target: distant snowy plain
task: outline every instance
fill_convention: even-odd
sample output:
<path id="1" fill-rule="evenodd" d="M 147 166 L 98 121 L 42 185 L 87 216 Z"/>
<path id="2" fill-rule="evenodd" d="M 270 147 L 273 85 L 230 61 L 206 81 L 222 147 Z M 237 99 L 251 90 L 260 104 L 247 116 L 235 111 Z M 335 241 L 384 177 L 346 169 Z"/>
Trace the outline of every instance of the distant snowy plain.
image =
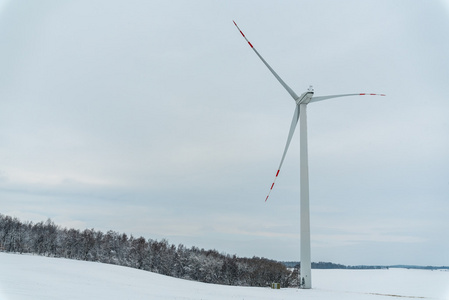
<path id="1" fill-rule="evenodd" d="M 362 300 L 369 299 L 442 299 L 449 300 L 449 271 L 441 271 L 397 269 L 381 270 L 312 270 L 313 290 L 303 290 L 292 288 L 273 290 L 269 288 L 237 287 L 208 284 L 178 279 L 130 268 L 98 263 L 28 255 L 0 253 L 0 300 L 42 300 L 63 299 L 84 300 L 88 299 L 105 300 L 118 299 L 207 300 L 242 299 L 242 300 L 287 299 L 336 299 Z"/>

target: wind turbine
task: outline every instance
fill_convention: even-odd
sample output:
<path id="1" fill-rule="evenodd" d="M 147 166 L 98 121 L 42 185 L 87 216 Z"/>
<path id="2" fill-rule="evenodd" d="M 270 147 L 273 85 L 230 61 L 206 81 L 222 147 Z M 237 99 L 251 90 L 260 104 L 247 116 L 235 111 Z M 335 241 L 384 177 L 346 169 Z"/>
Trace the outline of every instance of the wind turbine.
<path id="1" fill-rule="evenodd" d="M 309 189 L 308 168 L 307 126 L 306 108 L 309 103 L 340 97 L 369 95 L 374 96 L 385 96 L 385 94 L 361 93 L 345 94 L 324 96 L 314 97 L 314 91 L 311 85 L 306 92 L 298 96 L 277 74 L 252 45 L 237 25 L 235 21 L 232 21 L 253 50 L 280 83 L 292 97 L 296 104 L 285 148 L 274 180 L 265 201 L 267 201 L 270 194 L 273 188 L 280 171 L 298 121 L 300 119 L 300 288 L 309 289 L 312 287 L 311 280 L 311 258 L 310 235 Z"/>

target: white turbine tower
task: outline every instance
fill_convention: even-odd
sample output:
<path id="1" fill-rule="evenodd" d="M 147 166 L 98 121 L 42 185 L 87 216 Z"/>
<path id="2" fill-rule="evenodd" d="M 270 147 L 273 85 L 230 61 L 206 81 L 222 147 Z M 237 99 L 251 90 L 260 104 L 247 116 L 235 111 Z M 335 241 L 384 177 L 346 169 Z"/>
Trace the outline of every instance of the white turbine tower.
<path id="1" fill-rule="evenodd" d="M 314 97 L 314 92 L 312 86 L 305 92 L 298 96 L 278 75 L 270 66 L 252 45 L 234 21 L 235 25 L 245 39 L 256 54 L 268 68 L 271 72 L 292 97 L 296 103 L 296 107 L 294 112 L 288 137 L 282 157 L 273 183 L 265 200 L 267 200 L 273 188 L 275 182 L 278 176 L 294 132 L 298 121 L 300 118 L 300 288 L 309 289 L 312 287 L 311 282 L 311 264 L 310 229 L 309 194 L 307 138 L 307 129 L 306 108 L 309 103 L 315 102 L 332 98 L 363 95 L 382 96 L 386 96 L 383 94 L 361 93 L 333 95 Z"/>

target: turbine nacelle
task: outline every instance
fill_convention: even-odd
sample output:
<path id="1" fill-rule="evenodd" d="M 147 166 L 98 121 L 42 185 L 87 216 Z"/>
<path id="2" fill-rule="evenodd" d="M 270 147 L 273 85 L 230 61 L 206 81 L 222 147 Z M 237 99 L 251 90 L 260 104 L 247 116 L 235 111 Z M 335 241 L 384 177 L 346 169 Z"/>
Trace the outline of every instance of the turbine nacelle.
<path id="1" fill-rule="evenodd" d="M 297 104 L 297 105 L 302 104 L 308 104 L 311 100 L 314 94 L 314 91 L 312 86 L 310 86 L 307 91 L 302 94 L 301 95 L 301 96 L 296 99 L 295 100 Z"/>

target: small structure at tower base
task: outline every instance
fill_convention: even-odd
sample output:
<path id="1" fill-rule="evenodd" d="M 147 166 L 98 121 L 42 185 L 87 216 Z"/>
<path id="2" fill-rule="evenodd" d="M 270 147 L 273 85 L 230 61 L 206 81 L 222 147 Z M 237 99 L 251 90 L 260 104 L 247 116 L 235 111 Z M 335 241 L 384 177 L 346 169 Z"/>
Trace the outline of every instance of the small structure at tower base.
<path id="1" fill-rule="evenodd" d="M 272 289 L 280 289 L 280 283 L 272 283 L 271 286 Z"/>

